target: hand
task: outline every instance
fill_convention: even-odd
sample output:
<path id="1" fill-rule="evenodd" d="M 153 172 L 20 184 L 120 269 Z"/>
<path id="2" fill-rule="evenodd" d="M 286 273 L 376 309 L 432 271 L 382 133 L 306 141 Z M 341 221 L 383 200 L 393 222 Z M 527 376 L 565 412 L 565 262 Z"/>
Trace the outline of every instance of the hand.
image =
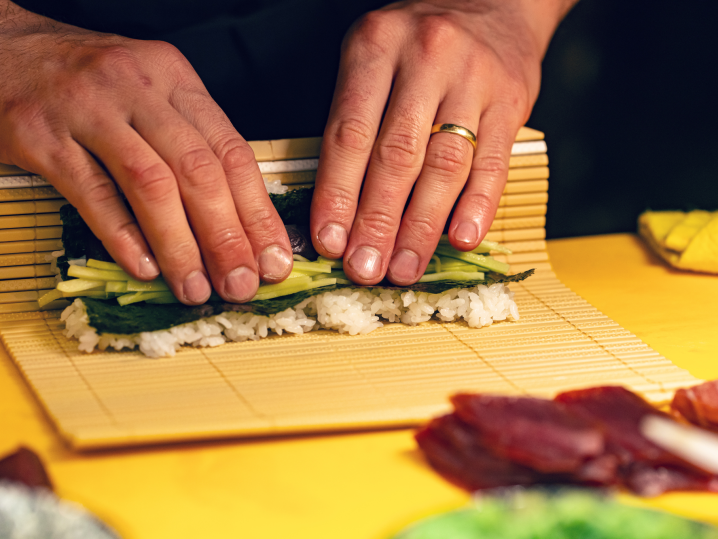
<path id="1" fill-rule="evenodd" d="M 163 42 L 141 41 L 87 31 L 34 15 L 5 0 L 0 1 L 0 160 L 43 175 L 73 204 L 116 261 L 134 278 L 150 281 L 161 272 L 176 296 L 186 304 L 203 304 L 211 294 L 210 284 L 227 301 L 243 302 L 255 296 L 260 277 L 269 282 L 281 281 L 292 269 L 292 251 L 283 225 L 270 201 L 252 151 L 210 96 L 187 60 L 175 47 Z M 134 218 L 118 194 L 119 186 L 134 211 Z"/>
<path id="2" fill-rule="evenodd" d="M 528 118 L 539 89 L 541 61 L 554 27 L 571 4 L 570 0 L 545 0 L 541 3 L 518 0 L 452 0 L 420 1 L 408 0 L 368 14 L 356 24 L 345 39 L 336 90 L 325 133 L 312 208 L 312 237 L 317 251 L 325 257 L 344 258 L 344 270 L 351 280 L 364 285 L 376 284 L 385 276 L 398 285 L 412 284 L 420 278 L 430 260 L 457 198 L 448 238 L 456 249 L 467 251 L 475 248 L 488 232 L 506 181 L 511 147 L 518 129 Z M 454 134 L 440 133 L 430 136 L 431 126 L 448 122 L 466 127 L 478 136 L 477 151 L 468 140 Z"/>

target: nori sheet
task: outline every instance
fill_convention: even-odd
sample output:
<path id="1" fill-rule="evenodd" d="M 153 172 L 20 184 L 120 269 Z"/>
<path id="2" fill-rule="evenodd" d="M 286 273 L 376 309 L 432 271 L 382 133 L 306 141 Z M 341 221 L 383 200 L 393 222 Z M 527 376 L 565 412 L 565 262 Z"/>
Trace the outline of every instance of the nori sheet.
<path id="1" fill-rule="evenodd" d="M 166 329 L 227 311 L 252 312 L 258 315 L 269 316 L 295 306 L 311 296 L 324 292 L 347 287 L 360 288 L 355 285 L 333 285 L 300 292 L 274 299 L 238 304 L 218 302 L 195 306 L 188 306 L 181 304 L 157 304 L 143 303 L 120 306 L 115 299 L 105 300 L 82 298 L 87 310 L 91 326 L 101 333 L 127 334 Z M 84 257 L 113 262 L 109 254 L 82 219 L 78 211 L 68 203 L 59 209 L 63 225 L 62 239 L 66 256 L 58 258 L 58 266 L 62 273 L 63 279 L 67 279 L 67 259 Z M 440 293 L 453 288 L 470 288 L 482 283 L 488 285 L 500 282 L 516 282 L 524 280 L 533 273 L 533 269 L 519 274 L 508 276 L 492 272 L 485 273 L 485 279 L 477 281 L 446 281 L 419 283 L 406 287 L 397 286 L 386 280 L 370 288 L 393 290 L 411 290 L 433 294 Z M 309 211 L 314 188 L 295 189 L 283 195 L 269 195 L 285 225 L 295 225 L 299 227 L 309 227 Z"/>
<path id="2" fill-rule="evenodd" d="M 286 225 L 309 226 L 309 216 L 314 187 L 291 190 L 282 195 L 276 194 L 270 194 L 270 198 L 284 224 Z"/>
<path id="3" fill-rule="evenodd" d="M 258 315 L 269 316 L 294 307 L 309 297 L 325 292 L 347 287 L 362 288 L 355 285 L 344 285 L 327 286 L 304 291 L 274 299 L 256 301 L 243 304 L 217 303 L 209 303 L 199 306 L 188 306 L 181 304 L 157 304 L 143 303 L 120 306 L 115 299 L 103 300 L 88 298 L 81 298 L 86 306 L 91 326 L 101 333 L 113 333 L 126 334 L 167 329 L 171 327 L 228 311 L 243 312 L 251 312 Z M 441 293 L 453 288 L 470 288 L 482 283 L 488 285 L 500 282 L 520 282 L 534 273 L 532 269 L 515 275 L 507 276 L 495 273 L 488 274 L 486 279 L 479 281 L 445 281 L 426 283 L 419 283 L 406 287 L 399 287 L 387 282 L 369 288 L 395 290 L 411 290 L 433 294 Z"/>
<path id="4" fill-rule="evenodd" d="M 80 258 L 84 256 L 102 261 L 113 262 L 112 258 L 107 251 L 102 243 L 93 233 L 81 217 L 77 209 L 69 204 L 60 207 L 60 216 L 63 224 L 62 239 L 65 255 L 70 259 Z"/>

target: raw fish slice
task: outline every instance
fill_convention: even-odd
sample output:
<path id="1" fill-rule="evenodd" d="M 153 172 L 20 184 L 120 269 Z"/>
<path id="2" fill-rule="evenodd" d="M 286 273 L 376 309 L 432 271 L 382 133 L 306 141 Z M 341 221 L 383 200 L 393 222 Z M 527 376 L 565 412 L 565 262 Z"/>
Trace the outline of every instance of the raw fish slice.
<path id="1" fill-rule="evenodd" d="M 603 455 L 590 459 L 571 475 L 573 482 L 581 484 L 596 486 L 606 486 L 613 485 L 618 483 L 619 460 L 614 454 L 604 454 Z"/>
<path id="2" fill-rule="evenodd" d="M 640 433 L 639 424 L 646 415 L 651 414 L 668 418 L 669 416 L 655 409 L 639 396 L 622 387 L 614 386 L 606 386 L 561 393 L 555 397 L 556 401 L 563 403 L 571 409 L 589 419 L 600 422 L 603 426 L 608 452 L 615 454 L 624 468 L 637 460 L 653 466 L 675 466 L 682 468 L 690 465 L 682 459 L 651 442 Z"/>
<path id="3" fill-rule="evenodd" d="M 29 487 L 43 487 L 52 491 L 52 485 L 49 477 L 38 455 L 28 448 L 20 447 L 17 451 L 5 457 L 0 460 L 0 480 L 5 480 L 22 483 Z"/>
<path id="4" fill-rule="evenodd" d="M 695 425 L 718 432 L 718 380 L 708 382 L 686 389 L 680 389 L 676 391 L 670 408 L 676 413 Z"/>
<path id="5" fill-rule="evenodd" d="M 460 394 L 450 398 L 459 418 L 476 429 L 483 442 L 496 455 L 544 473 L 576 473 L 587 459 L 601 455 L 604 451 L 604 439 L 600 428 L 597 423 L 579 416 L 560 403 L 548 400 L 528 397 L 512 397 L 484 395 Z"/>
<path id="6" fill-rule="evenodd" d="M 646 463 L 634 463 L 624 475 L 622 484 L 634 493 L 641 496 L 652 497 L 668 492 L 677 491 L 685 491 L 718 492 L 718 477 L 708 474 L 692 470 L 670 466 L 652 466 Z"/>
<path id="7" fill-rule="evenodd" d="M 478 437 L 470 426 L 464 423 L 452 413 L 432 420 L 428 425 L 416 433 L 415 437 L 419 446 L 423 451 L 432 467 L 448 481 L 462 488 L 471 491 L 502 486 L 524 485 L 548 482 L 543 475 L 524 467 L 493 455 L 480 443 Z"/>

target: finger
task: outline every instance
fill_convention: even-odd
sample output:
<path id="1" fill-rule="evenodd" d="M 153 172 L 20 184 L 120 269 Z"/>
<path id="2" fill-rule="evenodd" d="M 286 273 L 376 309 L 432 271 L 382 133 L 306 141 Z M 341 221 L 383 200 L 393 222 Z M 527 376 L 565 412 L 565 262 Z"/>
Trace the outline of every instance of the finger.
<path id="1" fill-rule="evenodd" d="M 187 304 L 200 304 L 207 300 L 211 291 L 199 251 L 185 214 L 175 176 L 168 165 L 130 125 L 120 118 L 96 119 L 92 127 L 76 136 L 79 141 L 101 160 L 119 184 L 133 209 L 138 222 L 157 259 L 163 274 L 176 297 Z"/>
<path id="2" fill-rule="evenodd" d="M 284 226 L 269 197 L 260 171 L 251 148 L 234 128 L 229 120 L 217 104 L 207 95 L 193 94 L 186 99 L 176 100 L 173 104 L 180 112 L 192 122 L 217 157 L 224 170 L 235 209 L 250 244 L 261 278 L 268 282 L 279 282 L 286 278 L 292 270 L 293 262 L 291 245 Z"/>
<path id="3" fill-rule="evenodd" d="M 424 272 L 435 250 L 448 217 L 468 178 L 474 152 L 471 142 L 459 135 L 441 132 L 432 135 L 428 144 L 422 169 L 413 191 L 410 202 L 402 218 L 387 274 L 391 281 L 399 285 L 407 285 L 416 282 Z M 459 125 L 474 132 L 479 124 L 479 99 L 468 99 L 468 93 L 460 96 L 451 96 L 444 99 L 437 112 L 435 124 L 449 123 Z"/>
<path id="4" fill-rule="evenodd" d="M 314 245 L 318 253 L 325 257 L 338 258 L 344 254 L 356 212 L 360 191 L 380 124 L 383 111 L 390 93 L 396 58 L 375 56 L 363 49 L 349 46 L 343 55 L 340 65 L 338 80 L 323 140 L 311 210 L 311 233 Z"/>
<path id="5" fill-rule="evenodd" d="M 256 293 L 259 283 L 256 261 L 250 244 L 239 219 L 222 165 L 205 139 L 189 121 L 168 103 L 159 100 L 148 109 L 141 108 L 133 115 L 132 123 L 139 133 L 158 153 L 169 166 L 176 178 L 184 208 L 214 288 L 226 301 L 241 302 L 250 300 Z"/>
<path id="6" fill-rule="evenodd" d="M 449 230 L 449 240 L 454 247 L 465 252 L 476 248 L 486 235 L 492 223 L 507 180 L 511 149 L 521 123 L 514 112 L 503 107 L 488 108 L 481 117 L 477 137 L 478 147 L 471 168 L 467 183 L 456 207 Z"/>
<path id="7" fill-rule="evenodd" d="M 111 256 L 127 273 L 139 280 L 151 280 L 159 277 L 160 269 L 147 243 L 134 218 L 121 198 L 114 183 L 88 152 L 73 140 L 69 139 L 66 144 L 57 144 L 55 150 L 47 151 L 37 151 L 38 171 L 50 180 L 73 206 L 77 209 L 84 221 L 103 244 Z"/>
<path id="8" fill-rule="evenodd" d="M 409 70 L 398 74 L 384 121 L 372 154 L 360 201 L 345 254 L 344 269 L 348 277 L 359 284 L 368 285 L 375 284 L 381 280 L 386 272 L 405 205 L 412 188 L 421 170 L 432 123 L 440 100 L 438 89 L 426 83 L 427 77 Z"/>

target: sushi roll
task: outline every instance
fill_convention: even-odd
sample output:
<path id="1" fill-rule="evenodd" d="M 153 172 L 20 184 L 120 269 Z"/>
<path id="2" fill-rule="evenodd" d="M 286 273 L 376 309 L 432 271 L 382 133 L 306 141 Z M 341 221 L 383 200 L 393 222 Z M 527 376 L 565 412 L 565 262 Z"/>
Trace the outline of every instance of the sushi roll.
<path id="1" fill-rule="evenodd" d="M 534 270 L 508 276 L 509 266 L 492 258 L 491 252 L 509 252 L 493 242 L 484 242 L 472 252 L 465 253 L 452 248 L 444 236 L 424 275 L 415 285 L 398 287 L 387 281 L 368 287 L 357 286 L 346 278 L 341 261 L 318 257 L 312 246 L 308 231 L 308 210 L 313 188 L 287 190 L 286 186 L 268 184 L 270 196 L 287 229 L 295 259 L 293 271 L 283 283 L 260 286 L 254 300 L 244 304 L 230 304 L 213 294 L 205 305 L 187 307 L 174 297 L 161 277 L 151 282 L 136 282 L 115 263 L 72 206 L 62 207 L 64 253 L 56 261 L 62 278 L 55 289 L 41 298 L 41 305 L 65 297 L 73 302 L 62 314 L 67 336 L 78 340 L 80 351 L 112 348 L 116 350 L 137 348 L 148 357 L 172 356 L 182 346 L 217 346 L 229 341 L 257 340 L 271 335 L 300 334 L 319 329 L 328 329 L 352 335 L 365 334 L 381 327 L 387 322 L 416 325 L 434 318 L 441 321 L 463 320 L 471 327 L 485 327 L 496 321 L 518 320 L 519 312 L 508 284 L 526 279 Z"/>

